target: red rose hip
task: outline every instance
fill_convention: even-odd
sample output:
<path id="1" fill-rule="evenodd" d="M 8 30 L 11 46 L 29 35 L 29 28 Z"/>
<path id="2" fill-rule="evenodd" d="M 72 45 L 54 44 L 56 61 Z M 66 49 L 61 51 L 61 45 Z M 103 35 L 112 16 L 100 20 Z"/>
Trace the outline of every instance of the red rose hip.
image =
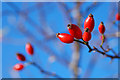
<path id="1" fill-rule="evenodd" d="M 83 40 L 87 42 L 90 40 L 91 40 L 91 33 L 87 27 L 85 30 L 85 31 L 82 36 Z"/>
<path id="2" fill-rule="evenodd" d="M 91 14 L 89 14 L 87 18 L 85 20 L 84 25 L 84 29 L 88 28 L 90 31 L 91 32 L 92 32 L 94 28 L 94 23 L 95 25 L 93 15 Z"/>
<path id="3" fill-rule="evenodd" d="M 104 34 L 105 31 L 105 27 L 103 22 L 101 22 L 98 28 L 100 33 L 103 34 Z"/>
<path id="4" fill-rule="evenodd" d="M 57 33 L 56 35 L 60 40 L 61 41 L 64 43 L 72 43 L 74 41 L 74 37 L 72 35 L 65 33 Z"/>
<path id="5" fill-rule="evenodd" d="M 19 53 L 15 54 L 17 55 L 17 59 L 21 61 L 25 61 L 26 59 L 24 55 Z"/>
<path id="6" fill-rule="evenodd" d="M 69 31 L 70 34 L 77 39 L 81 39 L 82 37 L 82 31 L 81 30 L 77 25 L 73 24 L 68 24 L 67 27 Z"/>
<path id="7" fill-rule="evenodd" d="M 32 45 L 29 43 L 27 43 L 26 46 L 26 51 L 29 55 L 33 55 L 34 51 Z"/>
<path id="8" fill-rule="evenodd" d="M 116 16 L 116 20 L 120 20 L 120 13 L 117 13 Z"/>
<path id="9" fill-rule="evenodd" d="M 23 69 L 24 67 L 24 65 L 20 63 L 15 65 L 14 65 L 13 69 L 17 71 L 19 71 Z"/>

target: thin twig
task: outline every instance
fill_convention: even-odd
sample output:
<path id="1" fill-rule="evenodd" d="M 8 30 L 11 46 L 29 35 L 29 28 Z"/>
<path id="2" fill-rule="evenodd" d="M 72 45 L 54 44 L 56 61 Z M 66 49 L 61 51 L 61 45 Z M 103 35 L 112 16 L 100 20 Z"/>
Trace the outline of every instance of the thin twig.
<path id="1" fill-rule="evenodd" d="M 115 51 L 111 48 L 110 50 L 112 51 L 114 55 L 117 55 Z"/>
<path id="2" fill-rule="evenodd" d="M 42 68 L 40 67 L 42 66 L 40 66 L 34 62 L 31 63 L 31 64 L 39 69 L 40 71 L 41 72 L 47 75 L 49 75 L 55 77 L 60 80 L 62 80 L 62 78 L 56 74 L 45 70 Z"/>
<path id="3" fill-rule="evenodd" d="M 99 50 L 95 47 L 94 48 L 94 45 L 92 49 L 88 42 L 86 43 L 83 42 L 76 39 L 73 40 L 76 41 L 85 45 L 89 48 L 89 52 L 94 51 L 95 51 L 106 56 L 106 57 L 110 57 L 112 59 L 116 58 L 120 58 L 120 56 L 116 55 L 112 56 L 113 55 L 106 54 L 106 53 Z"/>
<path id="4" fill-rule="evenodd" d="M 100 46 L 101 48 L 104 52 L 107 52 L 111 49 L 106 50 L 102 47 L 104 46 Z"/>

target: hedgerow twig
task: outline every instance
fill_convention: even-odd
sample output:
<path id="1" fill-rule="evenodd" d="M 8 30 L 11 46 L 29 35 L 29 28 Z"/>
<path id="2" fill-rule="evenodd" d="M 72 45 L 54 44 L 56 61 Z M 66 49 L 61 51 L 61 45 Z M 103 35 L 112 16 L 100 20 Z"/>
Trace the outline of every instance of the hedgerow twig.
<path id="1" fill-rule="evenodd" d="M 87 41 L 85 44 L 85 42 L 75 39 L 73 40 L 80 43 L 81 43 L 85 45 L 89 48 L 89 52 L 95 51 L 101 54 L 107 56 L 105 57 L 110 57 L 112 59 L 116 58 L 120 58 L 120 56 L 116 55 L 110 55 L 105 53 L 107 52 L 103 52 L 99 50 L 94 46 L 92 47 L 94 48 L 92 48 Z"/>
<path id="2" fill-rule="evenodd" d="M 34 62 L 29 63 L 34 66 L 40 70 L 40 72 L 42 72 L 44 74 L 49 75 L 55 77 L 60 80 L 62 80 L 62 78 L 56 74 L 45 70 L 40 66 Z"/>

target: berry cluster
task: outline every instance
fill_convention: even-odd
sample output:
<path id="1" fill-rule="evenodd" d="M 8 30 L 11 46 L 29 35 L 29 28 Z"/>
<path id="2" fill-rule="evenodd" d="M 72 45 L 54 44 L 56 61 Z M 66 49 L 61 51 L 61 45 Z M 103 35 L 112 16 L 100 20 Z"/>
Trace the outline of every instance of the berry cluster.
<path id="1" fill-rule="evenodd" d="M 32 56 L 34 54 L 34 50 L 31 44 L 29 43 L 27 43 L 25 47 L 26 48 L 26 52 L 30 55 Z M 17 63 L 19 64 L 14 65 L 13 69 L 17 71 L 19 71 L 23 69 L 24 68 L 24 64 L 20 63 Z M 20 53 L 18 53 L 17 52 L 16 57 L 19 61 L 26 61 L 26 59 L 24 55 Z"/>
<path id="2" fill-rule="evenodd" d="M 72 43 L 74 40 L 74 38 L 79 39 L 81 39 L 85 42 L 87 42 L 91 40 L 91 35 L 92 37 L 91 32 L 93 31 L 95 23 L 95 21 L 92 14 L 89 14 L 87 18 L 85 19 L 84 26 L 84 31 L 83 35 L 81 30 L 77 25 L 73 24 L 68 24 L 67 27 L 70 34 L 64 33 L 57 33 L 56 36 L 64 43 Z M 105 31 L 105 27 L 103 23 L 104 22 L 101 22 L 98 28 L 100 33 L 103 35 Z"/>
<path id="3" fill-rule="evenodd" d="M 103 51 L 100 50 L 94 46 L 92 47 L 90 46 L 88 41 L 92 40 L 91 39 L 91 35 L 92 37 L 91 32 L 93 31 L 95 23 L 94 19 L 92 14 L 89 14 L 87 18 L 85 19 L 84 26 L 84 31 L 83 35 L 81 30 L 77 25 L 73 24 L 68 24 L 67 27 L 69 31 L 70 34 L 64 33 L 57 33 L 56 35 L 60 40 L 61 42 L 66 43 L 73 43 L 73 41 L 74 41 L 78 42 L 87 46 L 89 50 L 89 52 L 93 52 L 91 51 L 97 52 L 107 57 L 111 58 L 112 61 L 114 58 L 120 58 L 120 56 L 119 55 L 111 55 L 105 53 L 111 50 L 114 54 L 117 54 L 110 48 L 109 48 L 106 50 L 104 49 L 102 45 L 103 45 L 103 43 L 105 40 L 104 31 L 105 33 L 105 27 L 103 22 L 100 23 L 98 27 L 99 32 L 102 34 L 101 37 L 102 42 L 100 46 Z M 116 14 L 116 20 L 119 21 L 120 19 L 120 15 L 118 14 Z M 78 40 L 80 39 L 83 41 Z"/>

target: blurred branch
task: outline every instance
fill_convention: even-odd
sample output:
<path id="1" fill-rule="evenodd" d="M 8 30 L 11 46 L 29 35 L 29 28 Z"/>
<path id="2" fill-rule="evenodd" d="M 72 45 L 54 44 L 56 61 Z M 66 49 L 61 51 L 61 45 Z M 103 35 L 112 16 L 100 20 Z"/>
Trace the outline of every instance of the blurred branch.
<path id="1" fill-rule="evenodd" d="M 40 72 L 42 72 L 44 74 L 51 76 L 56 77 L 56 79 L 62 80 L 62 78 L 56 74 L 45 70 L 40 66 L 34 62 L 29 63 L 31 64 L 40 70 Z"/>
<path id="2" fill-rule="evenodd" d="M 73 48 L 75 48 L 73 52 L 72 59 L 70 67 L 72 68 L 73 72 L 75 78 L 78 78 L 79 76 L 79 70 L 80 56 L 81 56 L 80 51 L 80 44 L 76 42 L 75 42 L 73 46 L 75 47 Z M 71 13 L 71 14 L 74 13 L 76 14 L 71 15 L 73 16 L 70 15 L 68 15 L 72 17 L 71 18 L 73 19 L 71 20 L 76 20 L 77 23 L 80 27 L 80 23 L 81 17 L 79 9 L 82 3 L 80 2 L 76 2 L 76 4 L 74 8 L 67 10 L 69 14 Z M 74 79 L 76 80 L 78 79 Z M 64 7 L 65 7 L 65 6 L 64 5 Z M 66 7 L 67 7 L 67 6 L 66 5 Z"/>
<path id="3" fill-rule="evenodd" d="M 120 37 L 120 32 L 116 32 L 112 34 L 106 34 L 107 37 Z"/>
<path id="4" fill-rule="evenodd" d="M 33 26 L 36 30 L 37 31 L 41 34 L 47 37 L 47 33 L 36 23 L 29 17 L 27 16 L 29 15 L 25 15 L 29 12 L 25 13 L 24 11 L 18 11 L 20 10 L 15 4 L 11 3 L 12 4 L 6 3 L 12 8 L 13 8 L 15 12 L 25 19 L 27 19 L 27 22 L 32 25 L 32 28 Z"/>
<path id="5" fill-rule="evenodd" d="M 89 62 L 88 66 L 87 67 L 87 68 L 83 77 L 85 78 L 89 78 L 89 77 L 91 74 L 98 60 L 98 57 L 96 53 L 95 56 L 93 56 Z"/>
<path id="6" fill-rule="evenodd" d="M 70 22 L 68 23 L 72 23 L 73 20 L 70 13 L 69 14 L 69 9 L 65 3 L 63 2 L 61 2 L 58 4 L 60 8 L 62 11 L 63 12 L 64 12 L 66 18 L 67 16 L 67 20 Z"/>
<path id="7" fill-rule="evenodd" d="M 37 40 L 35 36 L 26 29 L 25 28 L 25 27 L 20 21 L 17 26 L 19 27 L 17 27 L 20 32 L 21 32 L 30 39 L 30 41 L 35 43 L 38 47 L 44 50 L 47 54 L 55 56 L 58 62 L 61 62 L 59 63 L 66 65 L 64 66 L 68 66 L 69 62 L 70 61 L 68 61 L 64 59 L 63 59 L 57 55 L 54 51 L 49 48 L 51 47 L 49 47 Z M 17 14 L 21 14 L 19 15 L 25 19 L 28 19 L 26 21 L 30 24 L 31 24 L 33 28 L 34 26 L 36 30 L 41 34 L 46 37 L 48 36 L 48 33 L 47 33 L 37 24 L 28 16 L 27 11 L 26 13 L 22 11 L 18 11 L 20 10 L 14 3 L 8 4 L 10 3 L 6 3 L 11 7 L 12 7 Z"/>
<path id="8" fill-rule="evenodd" d="M 78 76 L 79 71 L 78 68 L 79 64 L 78 66 L 79 63 L 80 55 L 79 49 L 80 51 L 80 45 L 76 42 L 75 41 L 74 48 L 75 48 L 73 52 L 72 59 L 71 64 L 70 62 L 70 67 L 71 67 L 74 73 L 74 77 L 77 78 Z"/>
<path id="9" fill-rule="evenodd" d="M 93 2 L 90 6 L 87 7 L 85 13 L 89 13 L 91 10 L 95 9 L 99 6 L 97 2 Z"/>
<path id="10" fill-rule="evenodd" d="M 20 26 L 18 27 L 20 31 L 21 32 L 30 39 L 30 41 L 35 43 L 39 48 L 44 50 L 47 54 L 52 55 L 56 57 L 57 61 L 66 66 L 68 66 L 69 62 L 65 60 L 58 56 L 55 52 L 50 49 L 50 47 L 49 47 L 37 40 L 36 39 L 34 35 L 32 35 L 29 31 L 28 32 L 22 24 L 20 28 Z"/>
<path id="11" fill-rule="evenodd" d="M 89 6 L 88 6 L 84 12 L 81 12 L 82 16 L 88 15 L 86 14 L 93 12 L 91 11 L 95 11 L 95 9 L 97 9 L 100 5 L 100 3 L 94 2 Z"/>
<path id="12" fill-rule="evenodd" d="M 55 39 L 56 37 L 54 32 L 50 26 L 48 24 L 46 20 L 46 16 L 47 16 L 44 9 L 43 10 L 44 7 L 45 6 L 41 3 L 37 3 L 36 6 L 38 10 L 39 17 L 39 21 L 42 26 L 41 27 L 43 26 L 44 33 L 45 31 L 47 35 L 46 34 L 45 40 L 48 39 Z M 38 9 L 41 7 L 43 7 L 42 9 Z"/>

